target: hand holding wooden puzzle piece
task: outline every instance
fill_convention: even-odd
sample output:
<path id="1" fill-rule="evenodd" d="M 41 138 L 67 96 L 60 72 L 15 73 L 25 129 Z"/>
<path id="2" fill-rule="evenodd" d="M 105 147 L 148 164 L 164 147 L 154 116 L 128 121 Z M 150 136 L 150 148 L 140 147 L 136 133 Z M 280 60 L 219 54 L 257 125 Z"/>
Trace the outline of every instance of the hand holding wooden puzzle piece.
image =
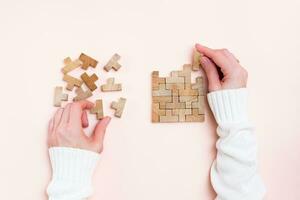
<path id="1" fill-rule="evenodd" d="M 64 61 L 65 66 L 62 69 L 63 77 L 63 81 L 67 82 L 66 90 L 71 91 L 76 87 L 75 91 L 76 95 L 73 99 L 74 102 L 86 99 L 93 96 L 93 92 L 98 88 L 95 82 L 100 78 L 95 74 L 89 75 L 85 72 L 78 78 L 72 76 L 68 74 L 70 72 L 80 67 L 84 70 L 87 70 L 89 67 L 96 68 L 98 61 L 91 57 L 82 53 L 77 60 L 72 60 L 68 56 Z M 68 94 L 63 92 L 63 87 L 55 87 L 54 102 L 54 106 L 59 107 L 61 106 L 62 101 L 68 101 Z M 105 92 L 120 91 L 122 90 L 122 86 L 120 83 L 116 84 L 114 82 L 114 78 L 109 78 L 104 85 L 101 86 L 101 91 Z M 114 54 L 104 67 L 105 71 L 109 71 L 112 67 L 116 71 L 122 67 L 118 62 L 120 58 L 119 54 Z M 111 108 L 115 110 L 115 116 L 121 118 L 125 105 L 126 99 L 121 97 L 119 102 L 111 102 Z M 97 119 L 101 119 L 104 117 L 103 106 L 103 100 L 101 99 L 96 100 L 94 108 L 91 109 L 91 113 L 96 115 Z M 85 90 L 81 87 L 83 83 L 88 88 Z"/>

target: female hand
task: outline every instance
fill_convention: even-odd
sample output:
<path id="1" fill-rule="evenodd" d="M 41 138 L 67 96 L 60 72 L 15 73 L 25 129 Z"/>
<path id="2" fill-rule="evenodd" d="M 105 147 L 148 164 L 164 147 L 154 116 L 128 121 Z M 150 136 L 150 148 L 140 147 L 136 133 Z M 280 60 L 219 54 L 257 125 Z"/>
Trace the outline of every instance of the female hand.
<path id="1" fill-rule="evenodd" d="M 90 110 L 94 106 L 92 102 L 86 101 L 81 101 L 67 104 L 64 108 L 59 108 L 56 112 L 53 118 L 49 121 L 48 136 L 48 143 L 49 147 L 65 147 L 78 148 L 92 151 L 96 152 L 101 153 L 103 149 L 103 142 L 106 129 L 110 121 L 110 117 L 106 117 L 99 121 L 96 126 L 90 138 L 84 133 L 83 128 L 89 127 L 88 121 L 87 114 L 86 110 Z"/>
<path id="2" fill-rule="evenodd" d="M 194 45 L 198 51 L 203 55 L 200 61 L 203 68 L 207 76 L 208 80 L 208 89 L 210 92 L 219 90 L 230 89 L 236 89 L 246 87 L 247 83 L 247 72 L 239 63 L 235 56 L 226 49 L 212 49 L 199 44 Z M 219 66 L 224 76 L 221 81 L 217 69 Z"/>

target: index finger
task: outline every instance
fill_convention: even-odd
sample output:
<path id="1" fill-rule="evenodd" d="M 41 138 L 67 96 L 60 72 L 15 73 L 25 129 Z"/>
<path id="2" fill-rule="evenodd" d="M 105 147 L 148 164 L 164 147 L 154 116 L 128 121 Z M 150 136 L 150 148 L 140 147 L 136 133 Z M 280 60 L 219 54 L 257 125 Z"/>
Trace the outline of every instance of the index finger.
<path id="1" fill-rule="evenodd" d="M 75 125 L 82 125 L 82 118 L 83 110 L 90 110 L 95 105 L 92 102 L 85 100 L 81 101 L 79 101 L 75 103 L 72 104 L 70 114 L 69 123 L 73 123 Z"/>

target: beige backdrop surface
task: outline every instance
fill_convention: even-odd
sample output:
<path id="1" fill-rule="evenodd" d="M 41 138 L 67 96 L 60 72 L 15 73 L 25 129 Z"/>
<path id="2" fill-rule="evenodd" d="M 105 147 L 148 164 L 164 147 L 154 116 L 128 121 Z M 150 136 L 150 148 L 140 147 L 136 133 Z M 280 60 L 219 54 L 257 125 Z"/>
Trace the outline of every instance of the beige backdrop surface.
<path id="1" fill-rule="evenodd" d="M 260 170 L 268 191 L 267 199 L 276 200 L 300 200 L 300 160 L 299 116 L 300 108 L 300 58 L 299 54 L 300 44 L 300 4 L 298 0 L 273 1 L 275 0 L 219 1 L 186 0 L 182 1 L 161 0 L 143 1 L 136 0 L 120 1 L 32 1 L 8 1 L 0 0 L 1 103 L 0 176 L 0 199 L 18 200 L 22 199 L 35 200 L 46 199 L 45 189 L 51 175 L 46 146 L 46 129 L 48 121 L 54 110 L 52 106 L 53 88 L 57 85 L 64 85 L 61 79 L 62 60 L 67 56 L 75 57 L 84 52 L 98 59 L 100 63 L 96 70 L 89 70 L 100 75 L 99 84 L 104 82 L 105 78 L 113 76 L 123 83 L 124 89 L 121 93 L 111 94 L 97 94 L 104 99 L 106 113 L 112 115 L 111 110 L 107 107 L 110 101 L 120 96 L 128 97 L 128 103 L 122 119 L 113 119 L 105 140 L 105 149 L 94 177 L 95 195 L 90 199 L 121 200 L 184 200 L 212 200 L 215 196 L 209 181 L 209 168 L 215 156 L 215 124 L 206 104 L 207 119 L 205 123 L 150 124 L 150 75 L 152 70 L 160 70 L 164 76 L 172 70 L 177 70 L 190 61 L 191 49 L 196 41 L 215 48 L 226 47 L 233 52 L 249 72 L 249 100 L 251 120 L 256 127 L 256 132 L 259 145 Z M 104 73 L 101 67 L 115 51 L 122 56 L 121 62 L 123 66 L 118 73 Z M 96 123 L 92 115 L 90 124 Z"/>

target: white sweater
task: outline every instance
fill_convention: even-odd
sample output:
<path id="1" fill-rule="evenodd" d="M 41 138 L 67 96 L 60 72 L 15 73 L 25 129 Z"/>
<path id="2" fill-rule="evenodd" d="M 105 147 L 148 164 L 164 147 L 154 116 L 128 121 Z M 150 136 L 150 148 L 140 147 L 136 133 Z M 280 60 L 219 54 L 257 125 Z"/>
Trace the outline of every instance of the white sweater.
<path id="1" fill-rule="evenodd" d="M 211 182 L 217 194 L 216 200 L 259 200 L 263 199 L 265 192 L 264 186 L 259 176 L 257 171 L 256 142 L 252 127 L 249 122 L 247 115 L 247 92 L 244 87 L 243 89 L 226 90 L 214 92 L 208 94 L 208 102 L 218 124 L 217 133 L 219 137 L 216 145 L 217 149 L 217 156 L 212 165 L 211 172 Z M 49 148 L 50 159 L 52 165 L 53 173 L 52 180 L 49 185 L 47 190 L 50 200 L 82 200 L 88 198 L 92 193 L 92 188 L 91 181 L 93 172 L 99 159 L 99 154 L 92 152 L 79 149 L 60 147 Z"/>

